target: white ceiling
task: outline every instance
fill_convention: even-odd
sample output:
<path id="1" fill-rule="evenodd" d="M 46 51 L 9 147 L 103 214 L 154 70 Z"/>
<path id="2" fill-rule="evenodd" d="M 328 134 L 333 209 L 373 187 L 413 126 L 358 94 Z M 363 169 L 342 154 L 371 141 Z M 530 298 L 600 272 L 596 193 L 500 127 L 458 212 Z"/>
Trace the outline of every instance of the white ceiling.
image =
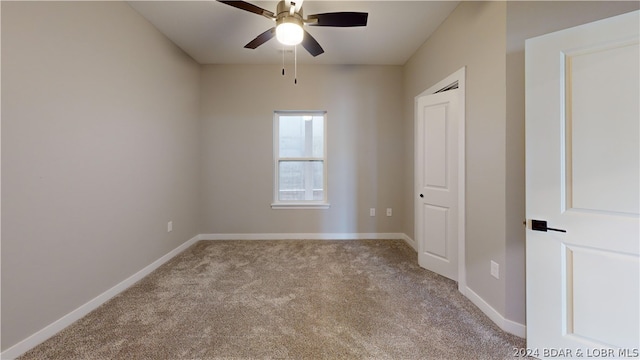
<path id="1" fill-rule="evenodd" d="M 326 52 L 314 58 L 299 45 L 298 50 L 298 62 L 313 64 L 375 64 L 402 65 L 458 5 L 459 1 L 340 1 L 308 0 L 303 3 L 304 17 L 317 13 L 347 11 L 369 12 L 368 26 L 359 28 L 306 27 L 307 31 L 317 40 Z M 276 64 L 282 62 L 282 47 L 275 38 L 254 50 L 245 49 L 244 45 L 266 30 L 274 26 L 273 20 L 211 0 L 207 1 L 129 1 L 128 3 L 159 30 L 198 62 L 202 64 Z M 275 13 L 277 1 L 247 1 Z M 288 62 L 292 61 L 290 46 L 286 54 Z"/>

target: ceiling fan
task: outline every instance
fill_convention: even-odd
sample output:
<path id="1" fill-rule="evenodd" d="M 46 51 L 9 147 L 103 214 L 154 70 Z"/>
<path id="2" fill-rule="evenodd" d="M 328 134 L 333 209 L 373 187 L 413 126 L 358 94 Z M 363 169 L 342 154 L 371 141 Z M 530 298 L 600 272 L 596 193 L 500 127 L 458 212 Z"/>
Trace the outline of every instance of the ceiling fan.
<path id="1" fill-rule="evenodd" d="M 264 32 L 244 46 L 245 48 L 254 49 L 267 42 L 275 36 L 283 45 L 295 45 L 300 44 L 314 57 L 323 53 L 324 51 L 320 45 L 303 27 L 303 25 L 314 26 L 343 27 L 358 27 L 367 25 L 368 13 L 360 12 L 340 12 L 313 14 L 304 19 L 303 15 L 302 6 L 303 0 L 292 1 L 288 0 L 283 0 L 278 3 L 276 13 L 270 11 L 244 1 L 217 1 L 234 7 L 243 10 L 266 17 L 277 22 L 275 26 Z"/>

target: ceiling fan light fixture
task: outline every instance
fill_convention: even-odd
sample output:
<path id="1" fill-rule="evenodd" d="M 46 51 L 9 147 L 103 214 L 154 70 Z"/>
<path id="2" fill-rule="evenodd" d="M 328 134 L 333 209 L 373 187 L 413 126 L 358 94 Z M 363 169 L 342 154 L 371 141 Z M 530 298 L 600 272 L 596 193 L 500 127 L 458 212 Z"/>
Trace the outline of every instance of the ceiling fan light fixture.
<path id="1" fill-rule="evenodd" d="M 303 29 L 303 25 L 326 27 L 359 27 L 367 25 L 368 13 L 362 12 L 334 12 L 313 14 L 304 19 L 302 6 L 303 0 L 280 0 L 277 5 L 277 9 L 275 13 L 244 1 L 235 1 L 217 0 L 217 1 L 244 11 L 263 16 L 271 20 L 275 20 L 276 26 L 267 30 L 245 45 L 249 49 L 255 49 L 271 39 L 275 36 L 280 43 L 284 45 L 294 46 L 302 43 L 303 48 L 314 57 L 325 52 L 314 37 Z"/>
<path id="2" fill-rule="evenodd" d="M 285 18 L 282 22 L 277 25 L 276 30 L 276 37 L 278 41 L 284 45 L 297 45 L 301 43 L 304 37 L 304 33 L 301 22 L 295 18 L 291 18 L 289 19 Z"/>

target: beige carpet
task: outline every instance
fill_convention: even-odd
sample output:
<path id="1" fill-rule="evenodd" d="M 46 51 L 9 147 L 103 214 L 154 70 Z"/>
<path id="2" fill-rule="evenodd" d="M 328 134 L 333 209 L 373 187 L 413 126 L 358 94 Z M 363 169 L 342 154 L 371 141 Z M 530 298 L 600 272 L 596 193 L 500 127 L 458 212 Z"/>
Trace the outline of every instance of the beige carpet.
<path id="1" fill-rule="evenodd" d="M 49 340 L 23 355 L 22 359 L 513 359 L 513 349 L 526 346 L 524 340 L 503 332 L 457 291 L 456 283 L 420 268 L 416 260 L 417 254 L 401 240 L 322 241 L 284 241 L 203 241 L 197 243 L 144 279 Z"/>

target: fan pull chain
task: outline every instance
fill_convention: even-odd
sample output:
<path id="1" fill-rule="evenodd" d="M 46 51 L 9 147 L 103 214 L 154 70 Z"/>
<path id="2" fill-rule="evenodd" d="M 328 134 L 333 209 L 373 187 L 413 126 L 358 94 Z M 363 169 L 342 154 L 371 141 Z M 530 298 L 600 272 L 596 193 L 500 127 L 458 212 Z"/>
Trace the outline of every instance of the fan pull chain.
<path id="1" fill-rule="evenodd" d="M 282 76 L 285 76 L 285 50 L 286 50 L 284 46 L 283 45 L 282 54 Z"/>
<path id="2" fill-rule="evenodd" d="M 298 85 L 297 84 L 297 46 L 298 45 L 294 46 L 294 84 Z"/>

